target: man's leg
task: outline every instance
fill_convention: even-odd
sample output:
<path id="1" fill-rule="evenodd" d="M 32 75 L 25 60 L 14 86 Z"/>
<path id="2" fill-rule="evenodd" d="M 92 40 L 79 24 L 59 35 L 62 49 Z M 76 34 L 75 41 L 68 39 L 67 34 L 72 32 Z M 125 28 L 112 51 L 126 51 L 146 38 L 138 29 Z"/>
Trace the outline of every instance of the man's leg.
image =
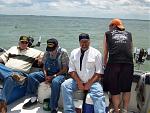
<path id="1" fill-rule="evenodd" d="M 123 99 L 123 109 L 128 110 L 128 108 L 130 100 L 131 92 L 124 92 L 122 96 L 124 97 L 122 97 Z"/>
<path id="2" fill-rule="evenodd" d="M 13 71 L 13 70 L 9 68 L 2 64 L 0 64 L 0 79 L 4 81 L 5 81 L 6 78 L 12 75 Z"/>
<path id="3" fill-rule="evenodd" d="M 10 97 L 15 86 L 16 87 L 18 85 L 19 85 L 15 80 L 14 81 L 12 77 L 7 77 L 5 80 L 4 84 L 3 85 L 2 93 L 0 97 L 1 102 L 0 100 L 1 107 L 1 111 L 2 110 L 6 111 L 7 109 L 7 105 L 6 105 L 8 100 Z M 4 112 L 0 111 L 3 113 L 6 113 Z"/>
<path id="4" fill-rule="evenodd" d="M 92 100 L 93 100 L 94 106 L 94 112 L 97 113 L 105 113 L 106 106 L 105 102 L 105 98 L 102 87 L 100 83 L 97 82 L 93 84 L 90 89 L 89 94 Z"/>
<path id="5" fill-rule="evenodd" d="M 28 80 L 27 83 L 27 94 L 31 96 L 31 98 L 28 102 L 23 105 L 23 109 L 25 109 L 37 103 L 37 93 L 38 87 L 41 82 L 45 81 L 44 73 L 41 71 L 39 72 L 34 72 L 28 75 L 27 80 Z"/>
<path id="6" fill-rule="evenodd" d="M 56 111 L 58 106 L 58 102 L 60 95 L 60 91 L 61 85 L 64 81 L 65 79 L 64 75 L 60 75 L 56 77 L 52 80 L 51 87 L 51 92 L 50 105 L 51 111 Z"/>
<path id="7" fill-rule="evenodd" d="M 115 113 L 119 113 L 120 100 L 120 94 L 116 95 L 112 95 L 112 100 Z"/>
<path id="8" fill-rule="evenodd" d="M 64 112 L 65 113 L 76 113 L 75 110 L 74 104 L 73 101 L 73 91 L 74 93 L 77 89 L 78 91 L 77 83 L 74 81 L 76 80 L 74 80 L 71 78 L 66 80 L 62 83 L 61 88 L 63 100 Z"/>
<path id="9" fill-rule="evenodd" d="M 1 99 L 5 101 L 6 103 L 8 99 L 11 95 L 13 88 L 17 86 L 18 85 L 20 84 L 16 84 L 18 83 L 14 80 L 13 79 L 12 77 L 7 77 L 7 78 L 4 83 L 2 91 L 2 95 Z"/>

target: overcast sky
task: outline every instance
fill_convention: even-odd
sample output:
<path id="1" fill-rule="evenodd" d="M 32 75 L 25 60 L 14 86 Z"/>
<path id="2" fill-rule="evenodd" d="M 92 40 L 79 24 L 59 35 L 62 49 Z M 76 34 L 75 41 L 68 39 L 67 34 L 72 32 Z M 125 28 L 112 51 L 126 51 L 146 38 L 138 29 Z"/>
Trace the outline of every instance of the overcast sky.
<path id="1" fill-rule="evenodd" d="M 17 15 L 37 15 L 56 16 L 68 16 L 87 17 L 107 18 L 116 18 L 114 17 L 129 19 L 143 19 L 150 20 L 150 0 L 0 0 L 0 14 Z"/>

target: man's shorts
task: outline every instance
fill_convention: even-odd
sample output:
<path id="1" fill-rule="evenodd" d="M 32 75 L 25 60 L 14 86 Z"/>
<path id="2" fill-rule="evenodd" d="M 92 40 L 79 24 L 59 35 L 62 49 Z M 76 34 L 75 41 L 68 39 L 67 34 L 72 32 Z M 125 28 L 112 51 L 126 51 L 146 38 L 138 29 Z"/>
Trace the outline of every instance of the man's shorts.
<path id="1" fill-rule="evenodd" d="M 131 91 L 131 87 L 133 78 L 134 67 L 133 64 L 125 64 L 121 63 L 123 64 L 107 64 L 104 74 L 104 79 L 103 83 L 104 91 L 108 91 L 112 94 L 110 95 L 117 95 L 121 93 L 122 92 L 129 92 Z"/>

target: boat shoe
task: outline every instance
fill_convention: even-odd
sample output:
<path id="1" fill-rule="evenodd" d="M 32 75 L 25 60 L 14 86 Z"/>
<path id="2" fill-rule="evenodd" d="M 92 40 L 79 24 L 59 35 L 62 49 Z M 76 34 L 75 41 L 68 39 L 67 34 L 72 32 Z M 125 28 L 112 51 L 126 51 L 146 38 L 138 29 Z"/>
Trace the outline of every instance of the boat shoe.
<path id="1" fill-rule="evenodd" d="M 24 104 L 22 108 L 25 109 L 26 109 L 32 106 L 37 104 L 37 100 L 36 100 L 33 102 L 31 102 L 31 98 L 27 103 Z"/>

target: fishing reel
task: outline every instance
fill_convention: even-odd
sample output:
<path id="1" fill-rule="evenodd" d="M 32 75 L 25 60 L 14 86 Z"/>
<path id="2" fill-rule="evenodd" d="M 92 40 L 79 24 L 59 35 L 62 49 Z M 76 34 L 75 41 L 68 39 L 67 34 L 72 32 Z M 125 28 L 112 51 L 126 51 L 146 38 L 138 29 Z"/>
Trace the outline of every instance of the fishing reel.
<path id="1" fill-rule="evenodd" d="M 134 54 L 134 58 L 136 63 L 138 63 L 143 64 L 145 61 L 147 57 L 148 53 L 145 49 L 141 48 L 142 49 L 136 48 L 135 47 Z"/>

